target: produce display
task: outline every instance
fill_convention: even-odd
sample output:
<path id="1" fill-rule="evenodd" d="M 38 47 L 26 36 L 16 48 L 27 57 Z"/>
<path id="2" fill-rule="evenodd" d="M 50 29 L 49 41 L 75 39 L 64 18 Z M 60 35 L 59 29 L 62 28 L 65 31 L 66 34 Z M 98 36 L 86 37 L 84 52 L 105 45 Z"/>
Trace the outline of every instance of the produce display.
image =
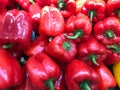
<path id="1" fill-rule="evenodd" d="M 120 88 L 120 0 L 0 0 L 0 90 L 119 90 Z"/>

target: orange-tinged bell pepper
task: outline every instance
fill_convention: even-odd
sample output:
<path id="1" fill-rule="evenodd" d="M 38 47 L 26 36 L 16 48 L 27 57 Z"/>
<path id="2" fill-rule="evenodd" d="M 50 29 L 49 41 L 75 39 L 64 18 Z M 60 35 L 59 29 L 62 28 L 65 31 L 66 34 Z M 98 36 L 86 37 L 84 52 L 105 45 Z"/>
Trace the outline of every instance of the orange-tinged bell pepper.
<path id="1" fill-rule="evenodd" d="M 112 71 L 113 69 L 113 73 L 117 83 L 118 87 L 120 87 L 120 62 L 116 62 L 118 63 L 113 64 Z"/>

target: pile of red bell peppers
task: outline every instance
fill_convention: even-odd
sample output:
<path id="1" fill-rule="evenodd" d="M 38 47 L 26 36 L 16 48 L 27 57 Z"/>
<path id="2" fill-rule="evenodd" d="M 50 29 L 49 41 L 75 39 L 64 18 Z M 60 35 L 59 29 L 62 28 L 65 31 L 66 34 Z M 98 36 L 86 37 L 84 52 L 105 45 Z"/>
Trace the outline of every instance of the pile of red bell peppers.
<path id="1" fill-rule="evenodd" d="M 115 78 L 113 73 L 110 68 L 114 63 L 120 62 L 120 0 L 0 0 L 0 90 L 110 90 L 114 90 L 118 86 Z"/>

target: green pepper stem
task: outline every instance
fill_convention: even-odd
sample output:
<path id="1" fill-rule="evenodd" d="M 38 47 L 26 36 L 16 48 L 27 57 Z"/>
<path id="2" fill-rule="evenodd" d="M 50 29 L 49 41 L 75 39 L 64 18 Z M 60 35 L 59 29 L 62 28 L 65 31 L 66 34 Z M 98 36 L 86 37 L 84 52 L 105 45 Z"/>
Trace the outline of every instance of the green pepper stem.
<path id="1" fill-rule="evenodd" d="M 64 0 L 59 0 L 57 4 L 58 8 L 61 10 L 65 9 L 66 8 L 66 4 Z"/>
<path id="2" fill-rule="evenodd" d="M 115 45 L 107 45 L 106 47 L 110 49 L 114 52 L 120 52 L 120 47 L 118 45 L 114 44 Z"/>
<path id="3" fill-rule="evenodd" d="M 72 46 L 70 42 L 68 41 L 67 41 L 63 43 L 63 48 L 66 50 L 70 50 Z"/>
<path id="4" fill-rule="evenodd" d="M 80 89 L 88 90 L 92 90 L 91 89 L 89 85 L 89 82 L 87 80 L 83 81 L 80 85 Z"/>
<path id="5" fill-rule="evenodd" d="M 6 44 L 2 46 L 3 49 L 7 49 L 12 47 L 14 45 L 12 44 Z"/>
<path id="6" fill-rule="evenodd" d="M 97 59 L 97 55 L 96 54 L 92 54 L 88 56 L 88 59 L 91 60 L 92 60 L 92 61 L 95 65 L 99 65 L 96 60 Z"/>
<path id="7" fill-rule="evenodd" d="M 114 38 L 115 34 L 114 33 L 112 30 L 107 30 L 104 34 L 105 37 L 110 38 Z"/>
<path id="8" fill-rule="evenodd" d="M 29 2 L 33 4 L 34 2 L 34 0 L 29 0 Z"/>
<path id="9" fill-rule="evenodd" d="M 87 13 L 89 13 L 90 21 L 92 22 L 93 17 L 96 15 L 96 11 L 92 10 L 91 10 Z"/>
<path id="10" fill-rule="evenodd" d="M 83 34 L 84 34 L 82 30 L 75 30 L 74 35 L 72 36 L 70 36 L 65 33 L 64 36 L 69 39 L 76 39 L 83 36 Z"/>
<path id="11" fill-rule="evenodd" d="M 55 79 L 52 78 L 50 79 L 47 81 L 46 81 L 45 85 L 48 85 L 49 89 L 50 90 L 54 90 L 53 80 Z"/>

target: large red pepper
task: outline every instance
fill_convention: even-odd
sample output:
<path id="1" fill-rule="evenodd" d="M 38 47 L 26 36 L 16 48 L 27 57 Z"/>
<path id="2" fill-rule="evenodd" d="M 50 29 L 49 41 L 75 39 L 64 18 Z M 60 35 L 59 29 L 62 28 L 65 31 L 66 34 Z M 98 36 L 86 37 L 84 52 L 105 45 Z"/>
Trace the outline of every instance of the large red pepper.
<path id="1" fill-rule="evenodd" d="M 67 62 L 65 63 L 72 61 L 73 59 L 73 57 L 74 59 L 77 53 L 76 44 L 74 41 L 67 39 L 66 38 L 63 34 L 55 37 L 54 37 L 52 41 L 46 46 L 45 51 L 47 54 L 54 58 L 59 62 Z"/>
<path id="2" fill-rule="evenodd" d="M 48 43 L 49 43 L 47 38 L 39 36 L 40 37 L 38 37 L 32 42 L 30 46 L 25 52 L 26 55 L 29 56 L 33 56 L 41 52 L 44 52 L 44 50 Z"/>
<path id="3" fill-rule="evenodd" d="M 40 35 L 43 34 L 47 35 L 48 36 L 55 36 L 63 33 L 64 31 L 65 24 L 64 19 L 60 12 L 56 7 L 50 6 L 46 6 L 42 8 L 40 14 L 40 26 L 39 31 Z"/>
<path id="4" fill-rule="evenodd" d="M 100 82 L 101 81 L 98 73 L 92 68 L 88 65 L 82 61 L 77 59 L 74 59 L 73 61 L 68 64 L 66 68 L 65 79 L 67 85 L 69 90 L 99 90 L 99 86 Z"/>
<path id="5" fill-rule="evenodd" d="M 31 57 L 27 60 L 26 64 L 28 75 L 29 78 L 32 85 L 33 86 L 38 89 L 43 90 L 48 86 L 50 90 L 54 90 L 54 84 L 53 86 L 54 81 L 55 81 L 59 78 L 60 74 L 60 70 L 59 66 L 46 54 L 44 53 L 40 53 L 36 55 Z"/>
<path id="6" fill-rule="evenodd" d="M 116 17 L 108 17 L 104 19 L 105 20 L 99 21 L 99 22 L 95 24 L 93 33 L 96 39 L 98 40 L 105 45 L 114 44 L 118 42 L 120 42 L 120 20 Z"/>
<path id="7" fill-rule="evenodd" d="M 99 65 L 98 62 L 98 61 L 102 61 L 106 59 L 107 53 L 106 47 L 102 44 L 97 41 L 94 37 L 92 37 L 87 41 L 79 44 L 77 50 L 78 48 L 78 57 L 82 60 L 86 62 L 88 64 L 93 65 L 91 64 Z"/>
<path id="8" fill-rule="evenodd" d="M 72 16 L 69 18 L 68 19 L 66 22 L 65 29 L 65 33 L 69 33 L 67 34 L 72 33 L 72 35 L 69 35 L 65 34 L 66 38 L 76 40 L 77 42 L 84 41 L 88 39 L 92 32 L 92 25 L 88 17 L 85 15 L 81 13 L 79 13 L 75 16 Z"/>
<path id="9" fill-rule="evenodd" d="M 81 13 L 83 13 L 87 15 L 88 16 L 89 16 L 91 22 L 94 23 L 95 23 L 105 18 L 106 14 L 105 15 L 106 6 L 106 2 L 102 0 L 87 0 L 83 6 L 81 10 Z"/>
<path id="10" fill-rule="evenodd" d="M 5 9 L 8 3 L 8 0 L 0 0 L 0 10 L 3 9 Z"/>
<path id="11" fill-rule="evenodd" d="M 28 13 L 22 10 L 21 11 L 14 9 L 8 11 L 4 14 L 6 15 L 3 15 L 0 26 L 0 42 L 1 40 L 0 44 L 4 44 L 3 47 L 4 48 L 11 48 L 15 46 L 16 47 L 18 48 L 16 49 L 23 50 L 24 50 L 28 48 L 31 42 L 32 28 L 31 20 Z"/>
<path id="12" fill-rule="evenodd" d="M 3 89 L 18 85 L 20 85 L 22 83 L 23 79 L 23 73 L 22 68 L 19 63 L 17 59 L 14 58 L 11 54 L 0 48 L 0 89 L 2 89 L 3 90 Z"/>
<path id="13" fill-rule="evenodd" d="M 113 16 L 120 17 L 120 0 L 108 0 L 107 3 L 106 8 L 106 12 L 108 16 Z"/>
<path id="14" fill-rule="evenodd" d="M 110 70 L 103 62 L 99 62 L 99 66 L 93 66 L 94 69 L 100 76 L 101 81 L 100 86 L 101 84 L 100 90 L 105 90 L 111 87 L 116 87 L 116 82 L 115 78 Z"/>
<path id="15" fill-rule="evenodd" d="M 67 18 L 74 14 L 75 14 L 76 8 L 76 1 L 74 0 L 57 0 L 57 2 L 53 4 L 55 4 L 55 5 L 60 11 L 64 18 Z"/>

